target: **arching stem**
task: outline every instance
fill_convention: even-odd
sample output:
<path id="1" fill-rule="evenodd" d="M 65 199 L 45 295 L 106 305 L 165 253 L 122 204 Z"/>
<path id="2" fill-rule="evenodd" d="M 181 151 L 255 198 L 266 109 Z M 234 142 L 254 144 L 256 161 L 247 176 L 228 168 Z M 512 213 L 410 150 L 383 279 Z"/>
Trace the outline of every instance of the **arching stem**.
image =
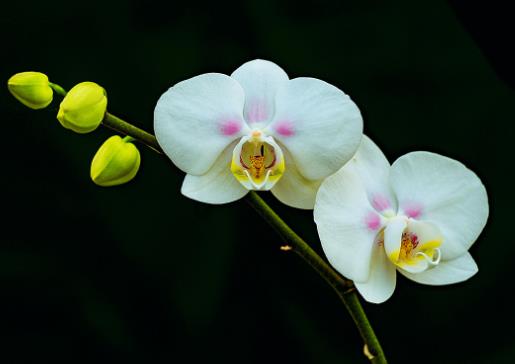
<path id="1" fill-rule="evenodd" d="M 327 263 L 299 236 L 292 230 L 256 192 L 252 191 L 244 198 L 257 212 L 284 240 L 287 245 L 280 248 L 284 250 L 292 250 L 296 253 L 314 269 L 335 291 L 344 304 L 355 323 L 364 342 L 364 354 L 373 364 L 383 364 L 387 363 L 384 353 L 359 300 L 357 293 L 352 281 L 345 279 L 339 274 Z M 106 112 L 102 124 L 111 129 L 139 141 L 158 153 L 163 154 L 155 136 L 125 121 L 118 117 Z M 66 92 L 61 86 L 51 83 L 50 85 L 60 96 L 65 96 Z"/>

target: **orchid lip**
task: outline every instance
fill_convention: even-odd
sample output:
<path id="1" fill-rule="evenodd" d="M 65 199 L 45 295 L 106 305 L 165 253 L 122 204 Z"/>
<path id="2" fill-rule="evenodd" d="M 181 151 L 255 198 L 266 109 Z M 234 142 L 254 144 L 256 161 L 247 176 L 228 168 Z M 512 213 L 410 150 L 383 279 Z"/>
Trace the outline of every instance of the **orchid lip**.
<path id="1" fill-rule="evenodd" d="M 442 256 L 440 248 L 443 240 L 442 236 L 438 228 L 432 224 L 427 222 L 422 222 L 403 216 L 398 216 L 389 220 L 388 224 L 393 224 L 390 229 L 395 233 L 390 234 L 390 243 L 384 245 L 390 261 L 399 268 L 411 273 L 420 273 L 438 265 L 440 263 Z"/>
<path id="2" fill-rule="evenodd" d="M 280 147 L 271 136 L 266 136 L 260 129 L 253 129 L 249 135 L 242 137 L 234 149 L 231 165 L 231 171 L 236 179 L 248 190 L 270 190 L 283 175 L 285 168 L 284 156 Z"/>
<path id="3" fill-rule="evenodd" d="M 434 251 L 435 254 L 436 252 L 436 257 L 437 258 L 428 256 L 426 253 L 422 252 L 420 252 L 416 253 L 417 256 L 421 256 L 424 257 L 430 266 L 435 266 L 439 264 L 441 259 L 441 252 L 439 248 L 435 248 Z"/>

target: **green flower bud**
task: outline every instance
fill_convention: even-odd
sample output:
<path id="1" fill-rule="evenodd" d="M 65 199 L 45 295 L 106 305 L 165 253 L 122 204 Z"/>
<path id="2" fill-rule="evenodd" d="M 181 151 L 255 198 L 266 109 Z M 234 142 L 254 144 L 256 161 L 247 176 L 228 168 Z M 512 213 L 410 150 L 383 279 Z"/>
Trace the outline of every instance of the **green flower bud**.
<path id="1" fill-rule="evenodd" d="M 87 133 L 96 129 L 100 124 L 104 117 L 107 106 L 107 99 L 105 90 L 97 84 L 92 82 L 82 82 L 73 87 L 66 95 L 61 103 L 57 118 L 64 127 L 78 133 Z"/>
<path id="2" fill-rule="evenodd" d="M 37 72 L 24 72 L 13 75 L 8 81 L 8 88 L 12 95 L 19 101 L 26 106 L 33 109 L 40 109 L 44 108 L 50 104 L 53 98 L 53 91 L 50 86 L 48 78 L 45 74 Z"/>
<path id="3" fill-rule="evenodd" d="M 105 187 L 119 185 L 128 182 L 134 178 L 140 166 L 140 155 L 139 151 L 134 144 L 129 142 L 134 139 L 130 137 L 121 138 L 120 136 L 112 136 L 104 142 L 95 155 L 91 164 L 90 174 L 91 178 L 95 184 Z"/>

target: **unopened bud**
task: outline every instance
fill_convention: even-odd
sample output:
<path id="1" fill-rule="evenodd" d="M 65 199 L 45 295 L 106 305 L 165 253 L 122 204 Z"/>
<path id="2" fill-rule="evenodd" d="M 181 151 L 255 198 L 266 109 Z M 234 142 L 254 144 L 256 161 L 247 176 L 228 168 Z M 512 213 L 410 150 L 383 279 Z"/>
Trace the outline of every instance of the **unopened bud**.
<path id="1" fill-rule="evenodd" d="M 95 184 L 106 187 L 123 184 L 133 179 L 137 173 L 140 165 L 140 154 L 135 145 L 129 141 L 133 139 L 129 137 L 122 138 L 119 136 L 112 136 L 104 142 L 95 155 L 92 161 L 90 172 L 91 178 Z"/>
<path id="2" fill-rule="evenodd" d="M 40 109 L 44 108 L 50 104 L 53 98 L 53 91 L 50 86 L 48 78 L 45 74 L 38 72 L 23 72 L 13 75 L 8 81 L 8 89 L 15 98 L 26 106 L 33 109 Z"/>
<path id="3" fill-rule="evenodd" d="M 64 127 L 78 133 L 87 133 L 93 131 L 99 126 L 103 119 L 107 108 L 107 99 L 105 90 L 97 84 L 92 82 L 82 82 L 73 87 L 66 95 L 61 103 L 57 118 Z"/>

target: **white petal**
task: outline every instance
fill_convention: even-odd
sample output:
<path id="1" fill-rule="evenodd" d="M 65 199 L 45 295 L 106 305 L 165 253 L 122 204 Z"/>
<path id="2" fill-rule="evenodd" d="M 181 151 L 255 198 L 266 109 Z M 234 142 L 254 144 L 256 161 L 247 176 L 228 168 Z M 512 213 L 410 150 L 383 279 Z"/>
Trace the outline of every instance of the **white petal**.
<path id="1" fill-rule="evenodd" d="M 444 239 L 441 249 L 443 260 L 449 260 L 455 258 L 465 253 L 477 238 L 485 225 L 488 215 L 488 203 L 486 191 L 480 180 L 474 173 L 459 162 L 437 154 L 426 152 L 413 152 L 400 157 L 392 166 L 390 175 L 392 187 L 398 199 L 400 212 L 414 217 L 420 220 L 426 220 L 435 224 L 440 230 L 443 235 Z"/>
<path id="2" fill-rule="evenodd" d="M 377 211 L 384 212 L 388 210 L 396 211 L 397 207 L 397 202 L 393 192 L 390 187 L 389 183 L 390 164 L 378 146 L 367 136 L 363 135 L 360 145 L 356 153 L 353 157 L 345 166 L 345 168 L 351 168 L 360 175 L 363 184 L 366 190 L 370 202 Z"/>
<path id="3" fill-rule="evenodd" d="M 277 91 L 275 115 L 272 123 L 267 127 L 266 132 L 275 136 L 290 152 L 301 174 L 308 179 L 317 180 L 328 176 L 334 173 L 340 168 L 354 155 L 361 141 L 363 124 L 362 118 L 359 110 L 349 97 L 337 88 L 323 81 L 312 78 L 296 78 L 286 83 Z"/>
<path id="4" fill-rule="evenodd" d="M 400 269 L 398 271 L 408 278 L 416 282 L 429 285 L 444 285 L 456 283 L 464 281 L 468 279 L 478 272 L 478 266 L 468 252 L 457 258 L 447 261 L 443 261 L 438 265 L 421 273 L 415 274 L 409 273 Z"/>
<path id="5" fill-rule="evenodd" d="M 194 77 L 176 84 L 163 94 L 157 103 L 154 114 L 154 125 L 156 136 L 160 145 L 164 151 L 180 169 L 189 174 L 201 175 L 208 171 L 218 157 L 229 143 L 238 138 L 247 127 L 243 120 L 244 93 L 238 82 L 226 75 L 214 73 L 210 73 Z"/>
<path id="6" fill-rule="evenodd" d="M 389 173 L 390 165 L 385 156 L 373 141 L 364 134 L 359 149 L 354 156 L 345 166 L 345 168 L 352 168 L 352 170 L 360 175 L 361 180 L 365 187 L 371 203 L 378 211 L 383 211 L 390 208 L 396 210 L 396 200 L 393 196 L 393 193 L 389 187 Z M 305 209 L 313 209 L 317 190 L 323 180 L 309 180 L 301 175 L 296 167 L 290 154 L 285 151 L 286 163 L 286 170 L 284 175 L 271 192 L 283 203 L 293 207 Z"/>
<path id="7" fill-rule="evenodd" d="M 416 252 L 421 251 L 428 250 L 440 247 L 444 238 L 443 237 L 441 232 L 437 226 L 431 223 L 423 221 L 418 221 L 413 219 L 409 219 L 408 224 L 408 228 L 409 232 L 415 234 L 418 241 L 418 244 L 414 251 Z"/>
<path id="8" fill-rule="evenodd" d="M 190 198 L 201 202 L 213 204 L 219 204 L 228 203 L 240 199 L 249 192 L 241 185 L 231 173 L 230 168 L 232 153 L 236 143 L 233 143 L 226 148 L 216 161 L 208 172 L 200 176 L 196 176 L 187 174 L 183 182 L 181 190 L 182 194 Z"/>
<path id="9" fill-rule="evenodd" d="M 370 272 L 370 276 L 367 282 L 363 283 L 355 283 L 356 288 L 366 301 L 374 303 L 381 303 L 389 299 L 395 290 L 396 282 L 396 270 L 395 265 L 390 262 L 382 246 L 377 245 L 374 249 L 371 262 Z"/>
<path id="10" fill-rule="evenodd" d="M 314 181 L 308 180 L 299 173 L 288 152 L 284 152 L 286 167 L 284 174 L 281 178 L 271 190 L 272 194 L 281 202 L 289 206 L 302 209 L 314 209 L 316 194 L 321 184 L 322 180 Z"/>
<path id="11" fill-rule="evenodd" d="M 269 61 L 257 59 L 246 63 L 241 66 L 231 74 L 231 77 L 238 81 L 242 87 L 245 93 L 245 106 L 244 113 L 245 119 L 249 125 L 253 126 L 252 124 L 269 121 L 273 118 L 275 106 L 275 97 L 278 87 L 289 80 L 287 74 L 277 65 Z"/>
<path id="12" fill-rule="evenodd" d="M 394 264 L 398 262 L 401 246 L 402 235 L 407 225 L 406 219 L 402 217 L 396 217 L 389 220 L 384 231 L 384 247 L 387 255 L 390 260 Z"/>
<path id="13" fill-rule="evenodd" d="M 358 175 L 344 167 L 335 174 L 327 178 L 322 184 L 317 194 L 314 212 L 314 216 L 323 249 L 330 263 L 344 276 L 357 282 L 365 282 L 369 279 L 371 257 L 375 239 L 381 229 L 381 219 L 369 203 L 366 192 Z"/>

